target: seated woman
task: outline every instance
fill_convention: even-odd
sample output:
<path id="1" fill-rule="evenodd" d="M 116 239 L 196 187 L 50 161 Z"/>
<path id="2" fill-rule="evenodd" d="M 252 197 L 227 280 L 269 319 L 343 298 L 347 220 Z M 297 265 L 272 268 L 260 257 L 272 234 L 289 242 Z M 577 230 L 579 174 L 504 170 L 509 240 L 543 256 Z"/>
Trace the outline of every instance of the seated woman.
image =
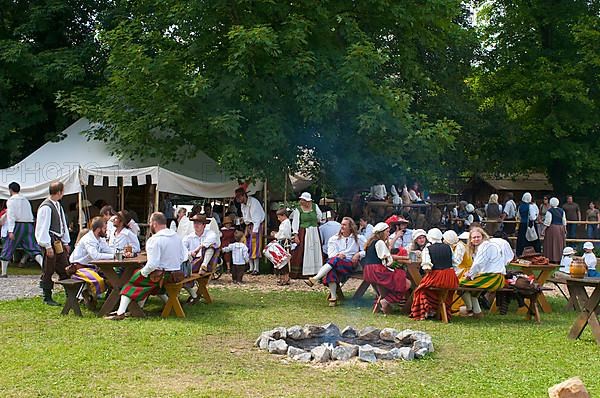
<path id="1" fill-rule="evenodd" d="M 360 258 L 361 245 L 361 241 L 358 236 L 356 224 L 351 217 L 344 217 L 341 223 L 340 232 L 329 239 L 328 244 L 328 259 L 327 263 L 323 265 L 315 276 L 307 279 L 305 283 L 313 287 L 319 280 L 330 289 L 329 306 L 336 306 L 337 302 L 337 291 L 339 284 L 343 284 L 350 276 L 358 262 Z"/>
<path id="2" fill-rule="evenodd" d="M 414 252 L 418 261 L 421 261 L 422 252 L 428 244 L 426 231 L 422 229 L 415 229 L 412 234 L 412 243 L 409 249 L 409 253 Z"/>
<path id="3" fill-rule="evenodd" d="M 436 317 L 439 304 L 438 293 L 430 290 L 429 287 L 434 287 L 448 289 L 456 289 L 458 286 L 458 279 L 453 267 L 453 257 L 452 248 L 447 244 L 442 242 L 443 236 L 441 231 L 437 228 L 433 228 L 427 232 L 427 240 L 432 243 L 424 249 L 422 253 L 421 267 L 426 273 L 419 285 L 415 290 L 413 296 L 413 302 L 411 310 L 411 318 L 418 320 L 424 320 L 430 318 Z M 450 319 L 451 313 L 450 309 L 453 301 L 453 294 L 451 293 L 446 296 L 446 310 L 448 319 Z"/>
<path id="4" fill-rule="evenodd" d="M 379 303 L 384 314 L 389 314 L 392 309 L 392 305 L 404 302 L 406 292 L 410 287 L 410 282 L 407 278 L 404 270 L 387 268 L 392 264 L 393 259 L 386 243 L 389 237 L 389 226 L 385 223 L 378 223 L 373 229 L 373 235 L 367 242 L 365 246 L 365 256 L 363 262 L 365 265 L 363 269 L 363 280 L 374 285 L 380 298 Z"/>
<path id="5" fill-rule="evenodd" d="M 469 247 L 474 256 L 473 263 L 469 271 L 465 273 L 463 278 L 460 282 L 460 286 L 465 287 L 480 288 L 490 291 L 495 291 L 503 287 L 505 283 L 506 266 L 512 259 L 514 255 L 510 246 L 506 241 L 497 238 L 492 241 L 484 230 L 479 227 L 473 227 L 470 232 L 469 239 Z M 479 318 L 483 317 L 478 299 L 479 293 L 465 292 L 462 296 L 467 308 L 467 315 Z"/>
<path id="6" fill-rule="evenodd" d="M 453 254 L 452 259 L 453 267 L 458 279 L 460 279 L 463 274 L 469 270 L 473 261 L 471 254 L 466 243 L 468 239 L 469 233 L 464 231 L 459 237 L 454 230 L 448 230 L 443 233 L 443 242 L 450 245 Z M 451 313 L 455 314 L 459 312 L 461 306 L 465 305 L 463 300 L 458 297 L 458 293 L 455 292 L 454 295 Z"/>
<path id="7" fill-rule="evenodd" d="M 129 225 L 131 218 L 127 212 L 119 211 L 112 219 L 114 229 L 108 238 L 109 247 L 114 251 L 118 250 L 122 251 L 126 248 L 131 247 L 131 251 L 124 251 L 124 257 L 131 257 L 140 252 L 140 245 L 138 237 L 134 232 L 130 230 Z"/>

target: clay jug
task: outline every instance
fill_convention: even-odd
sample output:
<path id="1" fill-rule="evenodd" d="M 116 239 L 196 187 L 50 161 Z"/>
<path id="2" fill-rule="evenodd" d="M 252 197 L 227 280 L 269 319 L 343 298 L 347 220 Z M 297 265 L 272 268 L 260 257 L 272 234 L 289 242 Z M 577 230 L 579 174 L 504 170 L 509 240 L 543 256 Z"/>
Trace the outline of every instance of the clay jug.
<path id="1" fill-rule="evenodd" d="M 582 258 L 580 257 L 574 257 L 572 263 L 571 261 L 570 269 L 569 273 L 572 278 L 582 278 L 586 275 L 587 271 L 585 264 Z"/>

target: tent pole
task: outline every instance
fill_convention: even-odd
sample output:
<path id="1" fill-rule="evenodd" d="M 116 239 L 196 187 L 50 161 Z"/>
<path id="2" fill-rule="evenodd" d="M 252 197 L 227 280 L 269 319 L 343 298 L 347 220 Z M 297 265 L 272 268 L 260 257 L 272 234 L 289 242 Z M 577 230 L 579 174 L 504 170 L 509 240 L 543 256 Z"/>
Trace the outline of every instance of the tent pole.
<path id="1" fill-rule="evenodd" d="M 286 167 L 284 174 L 284 203 L 287 207 L 287 194 L 288 186 L 289 172 L 288 174 L 287 169 Z"/>
<path id="2" fill-rule="evenodd" d="M 121 178 L 121 182 L 119 185 L 119 199 L 120 209 L 121 211 L 124 210 L 124 206 L 125 202 L 124 197 L 124 183 Z"/>
<path id="3" fill-rule="evenodd" d="M 158 212 L 159 210 L 159 192 L 157 184 L 155 189 L 154 206 L 154 212 Z"/>
<path id="4" fill-rule="evenodd" d="M 269 209 L 268 202 L 268 196 L 267 188 L 268 180 L 269 179 L 265 178 L 264 187 L 264 203 L 265 217 L 264 232 L 265 240 L 268 233 L 268 224 L 269 218 L 268 207 Z"/>
<path id="5" fill-rule="evenodd" d="M 80 184 L 80 190 L 78 193 L 78 215 L 79 221 L 78 219 L 79 227 L 80 232 L 84 227 L 85 223 L 84 222 L 84 212 L 82 208 L 83 203 L 82 198 L 82 187 Z"/>

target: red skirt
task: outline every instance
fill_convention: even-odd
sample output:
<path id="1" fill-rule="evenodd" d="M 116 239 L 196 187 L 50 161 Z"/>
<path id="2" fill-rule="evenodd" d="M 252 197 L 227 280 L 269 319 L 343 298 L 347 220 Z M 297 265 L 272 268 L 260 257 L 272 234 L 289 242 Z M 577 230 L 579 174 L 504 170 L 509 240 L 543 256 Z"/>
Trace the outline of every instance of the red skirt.
<path id="1" fill-rule="evenodd" d="M 404 300 L 405 295 L 407 288 L 407 279 L 405 271 L 401 269 L 390 270 L 381 264 L 367 264 L 363 270 L 363 280 L 367 282 L 382 288 L 377 290 L 382 291 L 384 288 L 386 292 L 385 300 L 390 303 L 398 303 Z"/>
<path id="2" fill-rule="evenodd" d="M 432 270 L 424 276 L 419 285 L 415 290 L 413 296 L 413 300 L 410 317 L 419 320 L 427 319 L 427 316 L 438 311 L 439 303 L 438 292 L 431 291 L 428 287 L 433 287 L 449 289 L 457 289 L 459 282 L 453 267 L 442 270 Z M 450 319 L 451 313 L 451 307 L 454 294 L 450 291 L 445 301 L 448 319 Z"/>

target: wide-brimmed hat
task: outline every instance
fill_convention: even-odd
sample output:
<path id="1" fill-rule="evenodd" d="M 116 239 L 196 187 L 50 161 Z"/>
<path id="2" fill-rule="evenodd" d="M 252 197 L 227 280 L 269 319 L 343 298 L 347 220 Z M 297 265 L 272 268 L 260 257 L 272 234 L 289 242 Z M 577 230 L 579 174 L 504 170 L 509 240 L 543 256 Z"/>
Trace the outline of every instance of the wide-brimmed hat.
<path id="1" fill-rule="evenodd" d="M 573 255 L 575 252 L 575 251 L 572 247 L 568 246 L 563 249 L 563 256 Z"/>
<path id="2" fill-rule="evenodd" d="M 419 236 L 423 236 L 427 237 L 427 233 L 425 230 L 421 229 L 415 229 L 412 233 L 412 239 L 413 243 Z"/>
<path id="3" fill-rule="evenodd" d="M 593 243 L 588 241 L 583 244 L 583 249 L 593 250 L 594 249 L 594 245 Z"/>
<path id="4" fill-rule="evenodd" d="M 387 229 L 389 229 L 389 225 L 384 222 L 378 222 L 373 228 L 373 233 L 376 233 L 384 231 Z"/>
<path id="5" fill-rule="evenodd" d="M 225 216 L 222 221 L 222 223 L 223 225 L 228 224 L 233 224 L 233 219 L 229 216 Z"/>
<path id="6" fill-rule="evenodd" d="M 308 192 L 304 192 L 300 195 L 299 199 L 307 201 L 312 202 L 312 197 L 310 193 Z"/>
<path id="7" fill-rule="evenodd" d="M 467 231 L 465 231 L 461 233 L 458 237 L 458 239 L 463 240 L 469 240 L 469 232 Z"/>
<path id="8" fill-rule="evenodd" d="M 544 255 L 535 251 L 534 247 L 529 246 L 524 248 L 522 254 L 518 257 L 523 259 L 527 258 L 539 256 L 540 256 Z"/>
<path id="9" fill-rule="evenodd" d="M 209 224 L 210 222 L 206 216 L 207 215 L 201 214 L 196 214 L 189 220 L 193 222 L 198 222 L 204 224 Z"/>
<path id="10" fill-rule="evenodd" d="M 437 228 L 433 228 L 428 231 L 426 236 L 427 236 L 428 241 L 432 243 L 437 243 L 442 241 L 443 237 L 441 230 Z"/>
<path id="11" fill-rule="evenodd" d="M 410 222 L 404 218 L 405 217 L 394 215 L 393 215 L 391 216 L 385 220 L 385 223 L 389 225 L 390 226 L 397 224 L 401 224 L 404 223 L 408 224 Z"/>
<path id="12" fill-rule="evenodd" d="M 453 230 L 448 230 L 443 233 L 443 241 L 451 245 L 458 243 L 459 239 L 459 238 L 455 231 Z"/>

